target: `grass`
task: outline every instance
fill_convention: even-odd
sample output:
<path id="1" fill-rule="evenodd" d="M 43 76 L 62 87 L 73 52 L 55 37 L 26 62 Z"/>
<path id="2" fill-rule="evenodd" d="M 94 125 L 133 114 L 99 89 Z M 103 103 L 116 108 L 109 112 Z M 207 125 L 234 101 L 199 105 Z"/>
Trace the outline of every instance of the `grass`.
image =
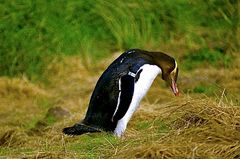
<path id="1" fill-rule="evenodd" d="M 196 51 L 194 51 L 189 53 L 183 57 L 184 61 L 183 64 L 183 68 L 188 69 L 193 69 L 199 67 L 201 67 L 201 65 L 204 65 L 205 67 L 210 65 L 216 67 L 220 67 L 218 66 L 225 67 L 230 67 L 233 59 L 233 57 L 227 54 L 220 50 L 211 50 L 207 48 L 203 48 Z"/>
<path id="2" fill-rule="evenodd" d="M 0 106 L 0 158 L 128 158 L 239 158 L 240 154 L 239 135 L 240 111 L 239 78 L 240 64 L 239 51 L 239 2 L 224 0 L 191 1 L 185 0 L 170 1 L 166 0 L 158 1 L 128 0 L 114 3 L 107 0 L 85 1 L 49 1 L 45 0 L 39 1 L 24 0 L 22 1 L 3 1 L 0 5 Z M 160 50 L 171 53 L 177 59 L 180 69 L 178 83 L 181 96 L 173 99 L 173 95 L 160 78 L 156 79 L 147 95 L 141 103 L 141 107 L 134 115 L 129 124 L 125 135 L 120 139 L 108 133 L 85 134 L 81 136 L 71 137 L 62 135 L 62 128 L 73 124 L 84 117 L 92 91 L 103 70 L 118 56 L 120 51 L 130 48 L 142 48 L 148 50 Z"/>
<path id="3" fill-rule="evenodd" d="M 110 134 L 106 133 L 87 134 L 80 136 L 73 137 L 63 136 L 61 132 L 63 127 L 71 125 L 83 118 L 93 88 L 101 72 L 114 58 L 106 59 L 96 65 L 99 69 L 96 74 L 90 73 L 81 63 L 81 58 L 77 57 L 66 57 L 64 67 L 62 67 L 63 64 L 55 63 L 55 66 L 51 66 L 49 71 L 55 71 L 55 75 L 48 79 L 53 82 L 48 87 L 42 86 L 25 79 L 17 79 L 1 78 L 1 107 L 10 117 L 1 120 L 0 139 L 0 157 L 20 158 L 24 157 L 33 158 L 98 158 L 137 158 L 141 157 L 190 158 L 237 158 L 239 154 L 239 143 L 237 143 L 239 134 L 239 121 L 240 111 L 239 103 L 238 91 L 231 90 L 235 87 L 239 88 L 239 83 L 236 83 L 239 77 L 236 73 L 239 69 L 228 74 L 227 78 L 223 75 L 230 70 L 226 69 L 221 70 L 213 68 L 209 68 L 204 76 L 207 76 L 209 81 L 221 79 L 218 83 L 219 86 L 216 91 L 222 87 L 226 89 L 217 94 L 199 91 L 184 93 L 183 90 L 189 87 L 183 83 L 190 77 L 194 77 L 200 69 L 180 73 L 179 86 L 182 95 L 178 98 L 174 98 L 171 92 L 162 85 L 159 86 L 160 78 L 155 81 L 146 98 L 142 101 L 140 109 L 137 111 L 129 123 L 127 130 L 123 138 L 119 139 Z M 201 81 L 202 85 L 197 81 L 187 82 L 194 87 L 202 87 L 208 90 L 212 84 L 206 85 L 205 81 Z M 67 111 L 66 115 L 62 115 L 62 109 L 58 108 L 60 107 Z M 227 84 L 230 82 L 235 84 L 232 86 Z M 4 117 L 4 113 L 0 116 Z"/>
<path id="4" fill-rule="evenodd" d="M 25 75 L 32 80 L 46 80 L 45 71 L 50 63 L 57 57 L 73 55 L 80 55 L 86 67 L 91 67 L 91 63 L 110 54 L 115 51 L 135 48 L 156 49 L 161 48 L 170 43 L 178 42 L 190 50 L 195 50 L 201 48 L 208 48 L 211 50 L 216 47 L 221 48 L 226 48 L 228 52 L 239 50 L 239 16 L 238 1 L 232 1 L 224 0 L 220 2 L 216 1 L 197 1 L 191 2 L 187 0 L 177 0 L 174 3 L 166 0 L 158 1 L 149 1 L 137 0 L 113 2 L 106 0 L 89 1 L 85 2 L 72 0 L 60 2 L 56 0 L 50 2 L 46 0 L 38 1 L 24 0 L 22 1 L 3 1 L 0 5 L 0 61 L 0 75 L 17 76 Z"/>
<path id="5" fill-rule="evenodd" d="M 233 120 L 233 116 L 229 118 L 233 112 L 239 111 L 239 107 L 225 106 L 221 106 L 216 103 L 213 103 L 205 98 L 206 99 L 198 100 L 194 99 L 182 104 L 176 106 L 170 105 L 166 106 L 166 112 L 162 112 L 163 117 L 166 121 L 170 121 L 171 129 L 170 131 L 161 137 L 155 136 L 149 142 L 145 143 L 144 142 L 135 148 L 131 150 L 125 150 L 124 152 L 120 153 L 119 158 L 131 158 L 135 157 L 139 158 L 143 157 L 152 158 L 162 158 L 160 157 L 169 158 L 237 158 L 239 155 L 239 150 L 240 146 L 237 142 L 237 138 L 239 131 L 237 130 L 238 124 L 234 124 L 238 122 L 237 114 Z"/>

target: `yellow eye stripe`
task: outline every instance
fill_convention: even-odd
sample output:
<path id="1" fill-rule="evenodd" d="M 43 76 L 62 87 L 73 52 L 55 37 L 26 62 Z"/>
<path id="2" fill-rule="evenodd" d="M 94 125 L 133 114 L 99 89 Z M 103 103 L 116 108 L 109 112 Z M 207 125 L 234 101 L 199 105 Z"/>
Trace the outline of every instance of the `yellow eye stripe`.
<path id="1" fill-rule="evenodd" d="M 171 72 L 175 74 L 177 70 L 177 62 L 175 60 L 175 67 L 173 71 Z"/>

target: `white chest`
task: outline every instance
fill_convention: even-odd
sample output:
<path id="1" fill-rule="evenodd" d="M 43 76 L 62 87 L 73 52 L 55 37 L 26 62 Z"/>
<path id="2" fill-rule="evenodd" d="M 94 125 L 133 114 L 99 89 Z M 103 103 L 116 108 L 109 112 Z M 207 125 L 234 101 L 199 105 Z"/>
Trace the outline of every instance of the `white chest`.
<path id="1" fill-rule="evenodd" d="M 138 107 L 143 97 L 144 97 L 151 86 L 154 80 L 159 73 L 161 73 L 161 69 L 158 66 L 154 65 L 145 64 L 138 70 L 142 69 L 142 71 L 138 80 L 135 84 L 134 89 L 133 97 L 128 110 L 122 119 L 119 120 L 116 127 L 114 132 L 117 136 L 121 136 L 124 132 L 126 128 L 128 122 Z"/>

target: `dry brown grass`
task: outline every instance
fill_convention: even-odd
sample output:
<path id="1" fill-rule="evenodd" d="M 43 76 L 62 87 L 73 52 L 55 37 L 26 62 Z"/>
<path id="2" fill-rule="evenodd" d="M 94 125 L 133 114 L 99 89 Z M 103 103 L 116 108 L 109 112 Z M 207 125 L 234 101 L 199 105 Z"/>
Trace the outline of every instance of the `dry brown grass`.
<path id="1" fill-rule="evenodd" d="M 106 133 L 85 135 L 71 138 L 73 137 L 62 136 L 61 129 L 72 124 L 84 117 L 91 93 L 100 74 L 118 54 L 111 59 L 105 60 L 98 62 L 95 67 L 86 69 L 81 63 L 81 57 L 66 57 L 64 63 L 53 62 L 47 71 L 50 83 L 47 87 L 39 84 L 30 82 L 25 78 L 17 78 L 11 79 L 4 77 L 0 77 L 0 122 L 1 126 L 0 131 L 0 157 L 19 158 L 128 158 L 191 158 L 195 159 L 200 158 L 210 158 L 214 159 L 225 158 L 240 158 L 240 108 L 239 102 L 240 78 L 238 73 L 240 68 L 236 66 L 233 70 L 225 69 L 198 69 L 192 72 L 180 72 L 179 86 L 182 91 L 180 98 L 173 98 L 173 95 L 160 78 L 155 81 L 147 96 L 143 100 L 140 108 L 135 114 L 129 124 L 127 131 L 122 139 L 118 139 Z M 184 91 L 192 89 L 200 83 L 208 85 L 217 85 L 217 90 L 210 95 L 208 95 Z M 57 117 L 52 120 L 49 116 L 52 108 L 63 108 L 70 116 L 60 119 Z"/>
<path id="2" fill-rule="evenodd" d="M 153 139 L 141 143 L 133 149 L 128 148 L 119 153 L 116 157 L 123 158 L 177 158 L 175 159 L 184 158 L 240 158 L 240 107 L 227 104 L 214 102 L 211 99 L 205 98 L 203 99 L 187 99 L 176 102 L 155 108 L 153 112 L 158 112 L 158 118 L 160 119 L 170 127 L 170 131 L 159 138 L 158 134 L 156 133 L 147 132 L 147 134 L 153 136 Z"/>

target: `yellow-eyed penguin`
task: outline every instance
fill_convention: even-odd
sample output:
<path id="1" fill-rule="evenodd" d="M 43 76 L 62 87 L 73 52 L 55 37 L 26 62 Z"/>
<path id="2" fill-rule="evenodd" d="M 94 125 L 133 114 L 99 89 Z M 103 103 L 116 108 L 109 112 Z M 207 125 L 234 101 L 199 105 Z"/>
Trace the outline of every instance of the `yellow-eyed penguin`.
<path id="1" fill-rule="evenodd" d="M 138 107 L 141 100 L 146 94 L 157 75 L 161 74 L 163 80 L 165 80 L 176 96 L 179 94 L 176 82 L 177 81 L 178 71 L 177 63 L 175 59 L 162 52 L 150 52 L 137 49 L 133 49 L 125 52 L 118 57 L 103 73 L 99 79 L 92 94 L 87 112 L 85 118 L 80 122 L 71 127 L 64 128 L 63 132 L 68 135 L 80 135 L 86 133 L 106 131 L 111 132 L 120 137 L 124 132 L 131 117 Z"/>

